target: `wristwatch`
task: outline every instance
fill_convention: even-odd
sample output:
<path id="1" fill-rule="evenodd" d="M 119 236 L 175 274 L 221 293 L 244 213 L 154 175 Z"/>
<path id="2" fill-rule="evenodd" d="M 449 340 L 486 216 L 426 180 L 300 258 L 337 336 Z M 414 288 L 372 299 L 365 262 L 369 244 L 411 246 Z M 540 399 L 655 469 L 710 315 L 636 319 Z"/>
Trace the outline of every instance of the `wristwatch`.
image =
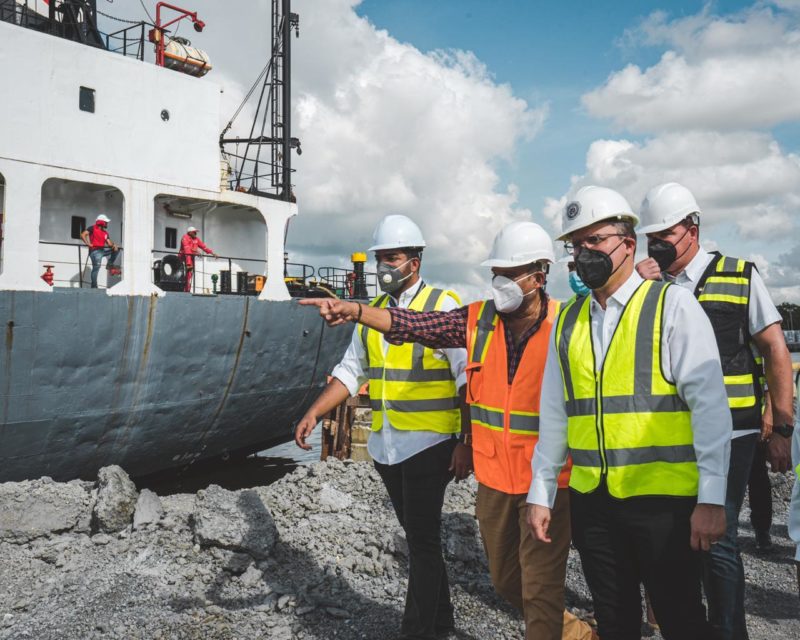
<path id="1" fill-rule="evenodd" d="M 471 447 L 472 445 L 472 434 L 470 433 L 461 433 L 458 439 L 460 443 Z"/>
<path id="2" fill-rule="evenodd" d="M 794 430 L 794 425 L 787 423 L 773 426 L 772 432 L 786 438 L 791 438 L 793 434 Z"/>

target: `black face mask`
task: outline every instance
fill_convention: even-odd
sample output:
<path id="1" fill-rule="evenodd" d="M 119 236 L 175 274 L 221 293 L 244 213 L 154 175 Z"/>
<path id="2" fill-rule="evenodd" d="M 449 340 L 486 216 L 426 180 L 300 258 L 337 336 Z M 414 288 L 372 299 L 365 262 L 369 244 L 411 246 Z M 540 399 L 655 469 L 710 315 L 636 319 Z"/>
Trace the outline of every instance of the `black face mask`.
<path id="1" fill-rule="evenodd" d="M 685 254 L 689 247 L 687 247 L 678 257 L 676 245 L 662 239 L 655 239 L 648 242 L 648 255 L 656 261 L 661 271 L 665 272 L 677 259 Z M 679 243 L 689 231 L 688 227 L 685 232 L 677 242 Z"/>
<path id="2" fill-rule="evenodd" d="M 622 241 L 608 254 L 598 250 L 582 248 L 575 258 L 575 266 L 578 274 L 585 285 L 594 290 L 603 286 L 608 280 L 624 262 L 624 261 L 614 270 L 613 263 L 610 257 L 625 241 Z"/>

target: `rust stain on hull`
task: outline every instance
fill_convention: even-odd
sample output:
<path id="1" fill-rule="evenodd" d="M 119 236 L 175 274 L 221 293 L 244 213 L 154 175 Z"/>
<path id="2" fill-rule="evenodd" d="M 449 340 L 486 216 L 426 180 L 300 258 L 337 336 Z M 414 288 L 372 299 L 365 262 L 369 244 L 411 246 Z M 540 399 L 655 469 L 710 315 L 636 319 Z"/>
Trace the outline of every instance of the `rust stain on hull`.
<path id="1" fill-rule="evenodd" d="M 225 407 L 237 373 L 245 339 L 250 333 L 247 328 L 249 316 L 250 299 L 245 297 L 245 302 L 242 327 L 230 375 L 219 404 L 211 418 L 207 426 L 200 435 L 200 446 L 199 451 L 202 452 L 206 446 L 206 439 L 208 435 L 216 426 L 220 416 Z"/>

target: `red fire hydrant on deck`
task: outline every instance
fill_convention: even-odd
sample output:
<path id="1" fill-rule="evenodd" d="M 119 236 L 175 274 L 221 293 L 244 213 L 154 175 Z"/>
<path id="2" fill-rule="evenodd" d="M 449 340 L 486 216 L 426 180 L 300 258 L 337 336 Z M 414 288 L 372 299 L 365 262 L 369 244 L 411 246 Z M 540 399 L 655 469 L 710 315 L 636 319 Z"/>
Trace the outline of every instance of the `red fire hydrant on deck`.
<path id="1" fill-rule="evenodd" d="M 52 270 L 54 267 L 54 265 L 43 265 L 46 269 L 45 273 L 41 277 L 48 285 L 53 286 L 54 280 L 54 274 Z"/>

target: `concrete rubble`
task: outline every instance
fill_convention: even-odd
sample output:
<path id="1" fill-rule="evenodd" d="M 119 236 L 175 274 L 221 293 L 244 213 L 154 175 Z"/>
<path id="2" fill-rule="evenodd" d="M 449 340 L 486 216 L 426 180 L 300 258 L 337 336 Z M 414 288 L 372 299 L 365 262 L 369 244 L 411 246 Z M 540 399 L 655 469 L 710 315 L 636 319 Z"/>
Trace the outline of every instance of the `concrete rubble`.
<path id="1" fill-rule="evenodd" d="M 397 636 L 405 593 L 405 540 L 377 474 L 369 464 L 333 461 L 300 468 L 271 485 L 232 492 L 213 485 L 195 494 L 158 496 L 145 489 L 140 494 L 119 467 L 102 469 L 97 482 L 56 483 L 49 479 L 0 484 L 0 639 L 252 639 L 387 639 Z M 521 618 L 492 592 L 474 516 L 475 481 L 450 485 L 445 503 L 443 538 L 460 638 L 522 639 Z M 800 615 L 790 544 L 786 536 L 786 511 L 792 475 L 773 475 L 776 552 L 759 557 L 754 550 L 753 536 L 743 510 L 742 535 L 747 577 L 748 621 L 752 638 L 800 637 Z M 574 550 L 569 558 L 568 605 L 584 617 L 592 605 Z"/>

